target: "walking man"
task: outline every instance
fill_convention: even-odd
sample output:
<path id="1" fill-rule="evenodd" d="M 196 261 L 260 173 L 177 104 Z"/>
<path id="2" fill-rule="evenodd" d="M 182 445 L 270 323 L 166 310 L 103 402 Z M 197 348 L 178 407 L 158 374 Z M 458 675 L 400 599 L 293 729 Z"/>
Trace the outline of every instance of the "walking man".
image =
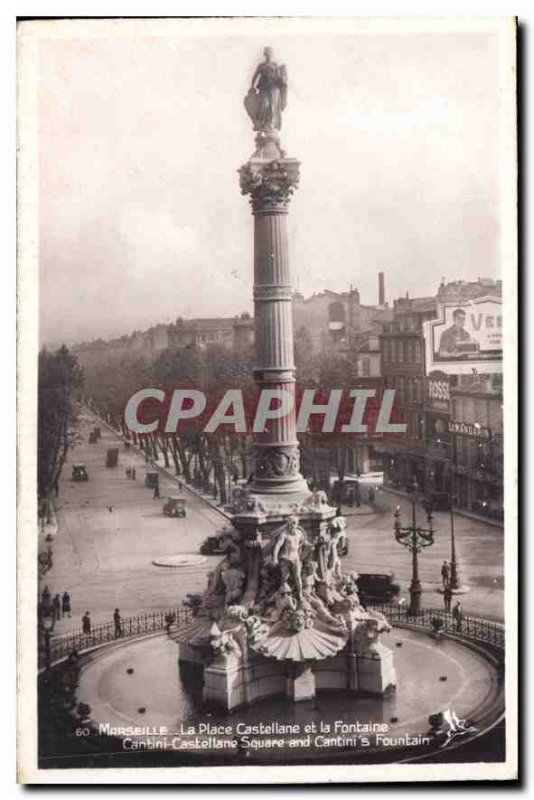
<path id="1" fill-rule="evenodd" d="M 451 611 L 452 593 L 452 589 L 449 581 L 445 586 L 443 594 L 444 606 L 445 611 L 449 613 Z"/>
<path id="2" fill-rule="evenodd" d="M 455 624 L 455 629 L 457 632 L 461 632 L 462 626 L 463 611 L 462 610 L 461 603 L 458 601 L 455 605 L 452 612 L 453 617 Z"/>
<path id="3" fill-rule="evenodd" d="M 122 634 L 122 621 L 119 609 L 115 608 L 113 615 L 113 619 L 114 625 L 115 637 L 120 637 Z"/>
<path id="4" fill-rule="evenodd" d="M 89 611 L 86 611 L 82 618 L 82 630 L 83 634 L 87 635 L 91 635 L 91 622 L 90 615 Z"/>
<path id="5" fill-rule="evenodd" d="M 158 499 L 160 498 L 159 479 L 155 486 L 154 491 L 154 499 Z"/>
<path id="6" fill-rule="evenodd" d="M 70 596 L 66 590 L 62 597 L 62 616 L 66 616 L 71 617 L 71 603 Z"/>
<path id="7" fill-rule="evenodd" d="M 131 471 L 131 476 L 134 481 L 136 478 L 136 470 L 134 466 Z"/>
<path id="8" fill-rule="evenodd" d="M 441 572 L 442 584 L 444 589 L 449 582 L 450 578 L 450 570 L 448 562 L 444 560 L 441 568 Z"/>
<path id="9" fill-rule="evenodd" d="M 45 586 L 45 587 L 42 593 L 42 602 L 43 608 L 45 612 L 49 610 L 51 599 L 51 595 L 48 586 Z"/>
<path id="10" fill-rule="evenodd" d="M 61 618 L 61 604 L 60 595 L 56 594 L 54 597 L 52 602 L 54 619 L 57 621 Z"/>

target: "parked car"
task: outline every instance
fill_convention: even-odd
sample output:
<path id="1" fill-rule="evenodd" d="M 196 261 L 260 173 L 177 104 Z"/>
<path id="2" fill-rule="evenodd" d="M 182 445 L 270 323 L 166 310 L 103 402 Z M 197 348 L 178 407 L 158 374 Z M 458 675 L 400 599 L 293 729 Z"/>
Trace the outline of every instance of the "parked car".
<path id="1" fill-rule="evenodd" d="M 145 478 L 145 487 L 152 489 L 155 489 L 159 484 L 159 473 L 156 471 L 147 471 Z"/>
<path id="2" fill-rule="evenodd" d="M 78 463 L 73 465 L 72 470 L 72 479 L 75 481 L 88 481 L 88 474 L 85 465 L 86 464 Z"/>
<path id="3" fill-rule="evenodd" d="M 111 448 L 107 450 L 106 457 L 106 467 L 113 468 L 118 465 L 119 448 Z"/>
<path id="4" fill-rule="evenodd" d="M 226 554 L 229 545 L 228 541 L 229 531 L 221 531 L 219 534 L 209 536 L 205 539 L 200 548 L 200 553 L 203 555 L 222 555 Z"/>
<path id="5" fill-rule="evenodd" d="M 332 498 L 334 503 L 340 503 L 347 504 L 352 506 L 361 501 L 360 487 L 359 480 L 355 478 L 346 478 L 342 481 L 338 480 L 334 482 L 332 489 Z"/>
<path id="6" fill-rule="evenodd" d="M 357 582 L 359 591 L 360 599 L 364 604 L 389 604 L 398 594 L 400 590 L 399 585 L 394 582 L 394 573 L 364 573 L 359 575 Z"/>
<path id="7" fill-rule="evenodd" d="M 423 501 L 423 505 L 427 511 L 449 511 L 450 503 L 449 493 L 445 492 L 432 491 L 427 493 Z"/>
<path id="8" fill-rule="evenodd" d="M 186 517 L 186 503 L 184 498 L 180 497 L 169 496 L 165 500 L 163 507 L 163 514 L 170 517 L 181 518 Z"/>

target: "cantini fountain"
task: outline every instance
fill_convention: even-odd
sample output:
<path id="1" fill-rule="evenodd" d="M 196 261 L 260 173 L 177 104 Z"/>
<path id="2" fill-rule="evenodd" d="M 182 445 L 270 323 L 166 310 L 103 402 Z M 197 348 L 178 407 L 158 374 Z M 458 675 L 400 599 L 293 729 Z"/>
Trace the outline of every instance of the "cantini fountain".
<path id="1" fill-rule="evenodd" d="M 311 492 L 301 474 L 294 407 L 295 377 L 287 222 L 290 198 L 299 183 L 299 162 L 281 150 L 280 133 L 282 114 L 286 104 L 287 74 L 284 67 L 273 62 L 271 48 L 265 48 L 265 60 L 256 68 L 244 105 L 254 125 L 256 151 L 239 170 L 241 193 L 249 196 L 254 219 L 254 288 L 256 356 L 255 381 L 276 406 L 272 413 L 266 408 L 267 423 L 263 431 L 255 434 L 255 468 L 249 488 L 235 490 L 232 503 L 233 531 L 228 535 L 226 556 L 211 574 L 205 593 L 188 597 L 196 619 L 187 631 L 175 632 L 183 674 L 192 668 L 203 672 L 203 700 L 225 711 L 276 694 L 285 694 L 291 701 L 310 699 L 321 689 L 382 695 L 396 686 L 392 652 L 380 642 L 380 634 L 390 629 L 384 615 L 363 609 L 359 601 L 355 573 L 343 574 L 340 559 L 346 543 L 345 521 L 328 502 L 325 492 Z"/>

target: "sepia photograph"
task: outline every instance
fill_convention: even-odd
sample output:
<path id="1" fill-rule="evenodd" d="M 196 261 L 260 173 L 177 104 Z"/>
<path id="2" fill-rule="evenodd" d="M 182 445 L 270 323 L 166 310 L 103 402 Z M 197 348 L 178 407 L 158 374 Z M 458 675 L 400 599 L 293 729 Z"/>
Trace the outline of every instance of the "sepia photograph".
<path id="1" fill-rule="evenodd" d="M 18 501 L 18 780 L 22 783 L 268 783 L 513 780 L 517 778 L 517 242 L 516 21 L 514 17 L 300 18 L 288 17 L 19 19 L 17 32 L 19 488 Z"/>

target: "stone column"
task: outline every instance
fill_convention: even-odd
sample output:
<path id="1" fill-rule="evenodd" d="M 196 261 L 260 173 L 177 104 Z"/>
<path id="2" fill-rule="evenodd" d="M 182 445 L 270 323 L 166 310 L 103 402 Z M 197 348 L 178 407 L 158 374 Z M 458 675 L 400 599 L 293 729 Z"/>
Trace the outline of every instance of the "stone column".
<path id="1" fill-rule="evenodd" d="M 295 159 L 287 158 L 278 145 L 279 134 L 275 131 L 258 133 L 256 152 L 240 170 L 240 182 L 242 193 L 249 194 L 254 218 L 254 283 L 256 366 L 254 373 L 259 389 L 270 389 L 288 393 L 294 406 L 284 416 L 269 422 L 264 432 L 255 434 L 255 468 L 251 491 L 256 494 L 299 495 L 307 491 L 307 485 L 300 472 L 299 450 L 296 432 L 296 417 L 294 405 L 295 387 L 295 375 L 291 295 L 292 289 L 288 252 L 287 217 L 290 198 L 299 181 L 299 162 Z"/>

